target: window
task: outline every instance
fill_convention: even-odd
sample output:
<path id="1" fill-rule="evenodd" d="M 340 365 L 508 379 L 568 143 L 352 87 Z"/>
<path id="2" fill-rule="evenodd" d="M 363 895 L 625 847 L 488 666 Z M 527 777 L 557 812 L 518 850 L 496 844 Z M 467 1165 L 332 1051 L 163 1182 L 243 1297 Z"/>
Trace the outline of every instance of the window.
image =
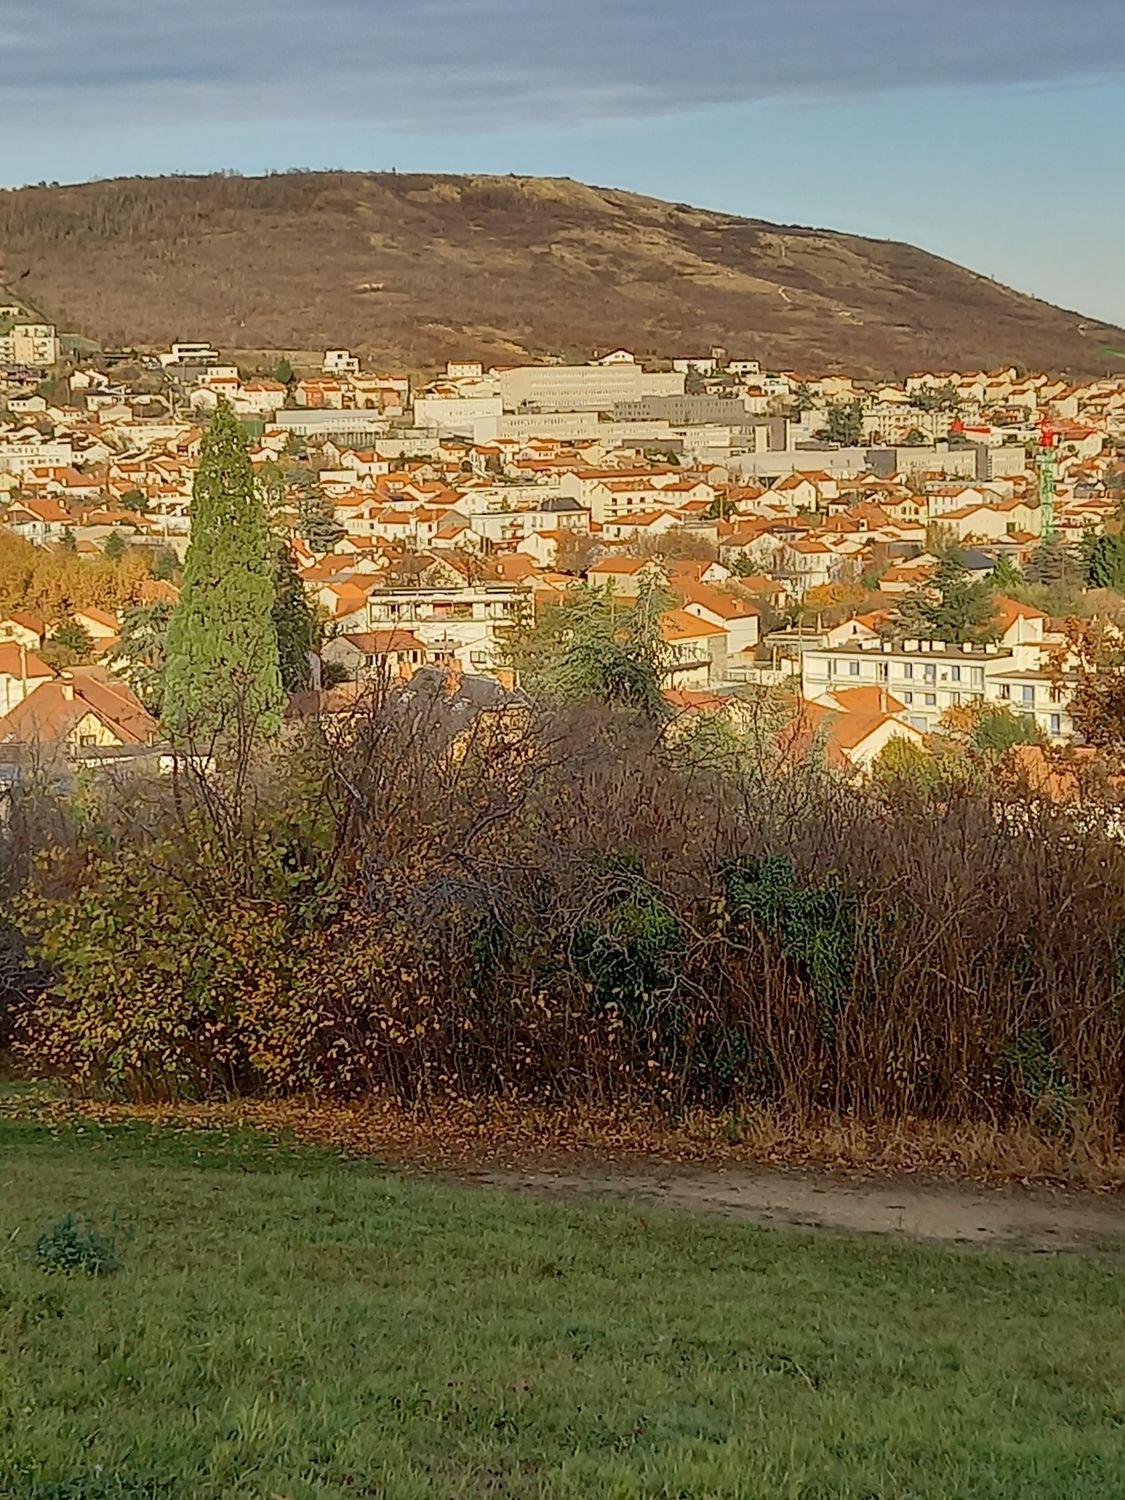
<path id="1" fill-rule="evenodd" d="M 925 706 L 930 707 L 936 706 L 936 694 L 930 693 L 925 693 L 924 698 Z"/>
<path id="2" fill-rule="evenodd" d="M 837 664 L 835 660 L 830 659 L 828 663 L 828 677 L 833 678 L 836 674 L 836 668 Z"/>
<path id="3" fill-rule="evenodd" d="M 1051 714 L 1049 721 L 1049 732 L 1052 737 L 1061 737 L 1061 715 L 1057 714 Z"/>
<path id="4" fill-rule="evenodd" d="M 82 734 L 79 738 L 79 745 L 82 747 L 94 747 L 96 744 L 96 736 L 93 734 Z"/>
<path id="5" fill-rule="evenodd" d="M 1025 685 L 1022 689 L 1022 702 L 1026 705 L 1033 705 L 1035 700 L 1035 688 L 1031 685 Z"/>
<path id="6" fill-rule="evenodd" d="M 958 665 L 953 665 L 950 670 L 950 677 L 952 682 L 957 683 L 961 683 L 961 667 Z"/>
<path id="7" fill-rule="evenodd" d="M 905 679 L 912 680 L 914 676 L 914 668 L 913 663 L 908 662 L 903 665 L 903 675 Z"/>
<path id="8" fill-rule="evenodd" d="M 470 662 L 475 667 L 487 667 L 489 660 L 488 653 L 480 651 L 472 651 L 470 654 Z"/>
<path id="9" fill-rule="evenodd" d="M 903 700 L 906 705 L 912 705 L 914 697 L 913 693 L 908 691 L 903 694 Z"/>
<path id="10" fill-rule="evenodd" d="M 884 662 L 876 663 L 876 676 L 879 681 L 886 681 L 888 678 L 888 665 Z"/>
<path id="11" fill-rule="evenodd" d="M 936 666 L 932 664 L 926 664 L 923 669 L 923 674 L 924 680 L 931 683 L 936 681 Z"/>
<path id="12" fill-rule="evenodd" d="M 1011 695 L 1011 689 L 1009 684 L 1002 684 L 999 689 L 999 695 L 1001 700 L 1006 701 L 1010 701 Z"/>
<path id="13" fill-rule="evenodd" d="M 853 677 L 858 677 L 860 674 L 860 662 L 849 662 L 849 675 Z"/>

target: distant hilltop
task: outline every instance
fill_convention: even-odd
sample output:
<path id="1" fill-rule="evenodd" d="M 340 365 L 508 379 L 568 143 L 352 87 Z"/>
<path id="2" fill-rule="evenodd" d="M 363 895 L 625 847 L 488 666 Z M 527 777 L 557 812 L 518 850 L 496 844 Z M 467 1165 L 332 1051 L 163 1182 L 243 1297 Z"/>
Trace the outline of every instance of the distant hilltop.
<path id="1" fill-rule="evenodd" d="M 135 179 L 0 191 L 0 284 L 13 284 L 62 327 L 106 345 L 155 346 L 189 335 L 231 350 L 351 348 L 396 366 L 422 370 L 452 357 L 517 362 L 550 354 L 579 359 L 623 344 L 642 355 L 725 347 L 750 353 L 772 368 L 892 376 L 920 369 L 989 369 L 1001 364 L 1088 376 L 1125 370 L 1125 331 L 1057 308 L 906 244 L 738 217 L 559 179 L 421 174 L 287 173 L 260 178 L 218 176 Z"/>

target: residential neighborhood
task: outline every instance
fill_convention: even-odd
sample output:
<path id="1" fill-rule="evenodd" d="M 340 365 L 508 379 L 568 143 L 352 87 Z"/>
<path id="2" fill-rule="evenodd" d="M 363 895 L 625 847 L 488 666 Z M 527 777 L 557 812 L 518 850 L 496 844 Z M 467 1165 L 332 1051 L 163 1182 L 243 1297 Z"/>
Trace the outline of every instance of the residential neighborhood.
<path id="1" fill-rule="evenodd" d="M 865 383 L 836 374 L 771 370 L 723 351 L 647 361 L 622 348 L 585 362 L 493 367 L 467 358 L 430 373 L 379 370 L 347 349 L 328 349 L 312 369 L 294 366 L 283 350 L 247 368 L 200 339 L 141 355 L 82 359 L 13 304 L 0 345 L 0 534 L 87 562 L 126 555 L 136 565 L 131 597 L 112 608 L 88 604 L 39 620 L 14 593 L 7 597 L 0 746 L 47 736 L 73 747 L 151 745 L 159 726 L 130 686 L 129 661 L 116 650 L 127 607 L 173 601 L 191 533 L 193 487 L 205 426 L 221 401 L 244 425 L 253 465 L 320 627 L 316 682 L 406 680 L 423 667 L 492 678 L 509 690 L 519 687 L 508 649 L 512 630 L 565 603 L 577 587 L 607 590 L 625 609 L 646 587 L 660 591 L 666 696 L 684 714 L 769 691 L 787 695 L 793 724 L 816 727 L 842 768 L 862 776 L 888 737 L 923 746 L 942 731 L 950 711 L 981 703 L 1019 715 L 1045 745 L 1072 743 L 1066 618 L 1081 593 L 1092 617 L 1112 596 L 1088 590 L 1081 560 L 1099 538 L 1118 534 L 1125 505 L 1125 377 L 1075 382 L 1022 371 L 917 371 L 898 383 Z M 952 556 L 966 579 L 993 584 L 994 619 L 960 639 L 932 637 L 905 616 L 919 599 L 939 600 L 942 559 Z M 76 631 L 85 648 L 68 665 L 51 664 L 50 640 Z"/>

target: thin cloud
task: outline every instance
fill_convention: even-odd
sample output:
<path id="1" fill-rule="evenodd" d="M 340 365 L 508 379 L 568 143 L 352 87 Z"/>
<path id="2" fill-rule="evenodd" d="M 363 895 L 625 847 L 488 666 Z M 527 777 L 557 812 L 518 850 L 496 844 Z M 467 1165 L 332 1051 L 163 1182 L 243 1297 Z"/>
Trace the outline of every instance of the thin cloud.
<path id="1" fill-rule="evenodd" d="M 444 133 L 672 113 L 705 106 L 791 97 L 857 97 L 893 90 L 944 87 L 986 88 L 1089 80 L 1125 72 L 1125 4 L 1116 0 L 876 0 L 530 0 L 189 0 L 54 0 L 46 17 L 43 0 L 1 0 L 0 51 L 9 143 L 24 119 L 29 133 L 50 124 L 256 119 L 351 120 L 390 129 Z"/>

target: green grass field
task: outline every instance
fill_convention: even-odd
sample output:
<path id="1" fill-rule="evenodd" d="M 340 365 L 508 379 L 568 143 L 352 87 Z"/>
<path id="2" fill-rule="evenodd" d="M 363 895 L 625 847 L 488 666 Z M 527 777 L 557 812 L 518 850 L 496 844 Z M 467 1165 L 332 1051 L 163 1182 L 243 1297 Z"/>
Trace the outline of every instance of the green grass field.
<path id="1" fill-rule="evenodd" d="M 789 1497 L 812 1500 L 1002 1497 L 1104 1500 L 1125 1493 L 1125 1390 L 1120 1259 L 1007 1257 L 767 1230 L 619 1208 L 564 1207 L 392 1178 L 372 1165 L 271 1147 L 259 1138 L 47 1127 L 13 1117 L 0 1120 L 0 1496 L 46 1500 L 136 1500 L 140 1497 L 444 1497 Z M 38 1233 L 72 1209 L 133 1226 L 118 1273 L 102 1279 L 46 1274 L 27 1254 Z"/>

